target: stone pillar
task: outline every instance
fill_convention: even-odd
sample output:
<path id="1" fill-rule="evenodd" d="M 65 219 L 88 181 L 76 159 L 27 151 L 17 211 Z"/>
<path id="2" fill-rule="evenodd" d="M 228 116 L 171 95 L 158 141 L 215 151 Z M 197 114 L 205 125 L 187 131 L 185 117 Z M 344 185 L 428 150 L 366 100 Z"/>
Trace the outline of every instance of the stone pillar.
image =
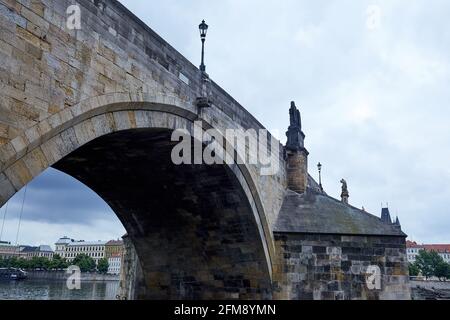
<path id="1" fill-rule="evenodd" d="M 145 287 L 142 269 L 134 246 L 130 239 L 128 235 L 123 236 L 124 245 L 124 249 L 122 257 L 121 266 L 120 280 L 119 285 L 119 290 L 117 299 L 124 300 L 134 300 L 138 299 L 143 293 L 143 289 L 145 292 Z"/>
<path id="2" fill-rule="evenodd" d="M 305 135 L 302 131 L 301 122 L 301 116 L 299 111 L 295 105 L 295 102 L 291 102 L 290 115 L 290 125 L 286 133 L 287 139 L 286 149 L 287 161 L 287 170 L 288 188 L 295 192 L 302 193 L 306 192 L 308 181 L 308 166 L 307 162 L 308 152 L 304 146 Z"/>
<path id="3" fill-rule="evenodd" d="M 343 203 L 348 204 L 349 194 L 347 190 L 346 192 L 342 192 L 341 195 L 341 199 Z"/>
<path id="4" fill-rule="evenodd" d="M 308 181 L 308 177 L 307 168 L 308 168 L 307 161 L 308 153 L 305 149 L 300 151 L 287 151 L 287 168 L 288 188 L 298 193 L 304 193 L 306 190 Z"/>

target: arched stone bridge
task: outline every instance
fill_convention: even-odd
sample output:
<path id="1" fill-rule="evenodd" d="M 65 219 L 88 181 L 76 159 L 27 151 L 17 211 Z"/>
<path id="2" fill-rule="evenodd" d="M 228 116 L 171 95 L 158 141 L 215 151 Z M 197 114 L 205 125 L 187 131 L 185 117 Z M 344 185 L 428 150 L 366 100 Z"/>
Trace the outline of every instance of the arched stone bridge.
<path id="1" fill-rule="evenodd" d="M 170 138 L 174 129 L 193 131 L 193 121 L 201 121 L 203 128 L 228 129 L 263 129 L 262 125 L 237 102 L 117 1 L 87 0 L 0 0 L 0 206 L 35 177 L 49 167 L 57 168 L 84 183 L 106 201 L 121 220 L 138 257 L 141 281 L 128 296 L 134 298 L 209 298 L 300 299 L 407 298 L 407 272 L 404 254 L 404 234 L 394 226 L 384 224 L 381 220 L 331 198 L 319 191 L 316 183 L 307 175 L 307 151 L 281 147 L 275 161 L 279 169 L 274 175 L 260 175 L 260 166 L 234 163 L 227 165 L 174 165 L 169 157 L 174 144 Z M 370 291 L 363 283 L 364 273 L 353 273 L 350 266 L 366 266 L 371 263 L 379 265 L 382 272 L 382 288 Z M 70 30 L 67 25 L 68 7 L 74 3 L 81 9 L 81 29 Z M 322 220 L 307 216 L 308 203 L 313 208 L 321 208 Z"/>

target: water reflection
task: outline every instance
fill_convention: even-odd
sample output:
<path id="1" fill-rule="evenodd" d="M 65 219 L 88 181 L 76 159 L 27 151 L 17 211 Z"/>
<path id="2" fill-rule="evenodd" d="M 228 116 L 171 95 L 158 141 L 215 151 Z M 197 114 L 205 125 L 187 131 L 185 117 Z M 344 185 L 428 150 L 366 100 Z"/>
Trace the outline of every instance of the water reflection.
<path id="1" fill-rule="evenodd" d="M 66 285 L 65 281 L 28 280 L 27 280 L 23 281 L 0 281 L 0 300 L 114 300 L 118 291 L 119 283 L 118 281 L 105 281 L 81 282 L 81 290 L 69 290 Z"/>

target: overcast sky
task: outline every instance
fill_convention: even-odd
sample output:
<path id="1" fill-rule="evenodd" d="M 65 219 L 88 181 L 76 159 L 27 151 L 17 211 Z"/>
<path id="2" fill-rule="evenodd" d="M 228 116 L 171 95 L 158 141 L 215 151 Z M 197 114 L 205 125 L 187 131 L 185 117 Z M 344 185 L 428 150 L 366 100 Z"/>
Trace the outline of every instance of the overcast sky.
<path id="1" fill-rule="evenodd" d="M 319 160 L 323 165 L 323 185 L 328 194 L 339 198 L 341 177 L 348 181 L 351 203 L 379 216 L 382 202 L 388 202 L 393 217 L 398 214 L 404 231 L 414 240 L 421 242 L 450 243 L 450 165 L 450 108 L 450 21 L 448 17 L 450 2 L 446 0 L 326 1 L 261 1 L 257 0 L 185 1 L 180 0 L 156 1 L 121 0 L 126 6 L 193 63 L 199 65 L 200 43 L 197 25 L 204 19 L 209 25 L 206 47 L 206 66 L 209 75 L 269 129 L 285 133 L 289 121 L 288 112 L 290 100 L 295 100 L 301 111 L 311 174 L 317 178 L 316 164 Z M 37 179 L 29 187 L 19 241 L 33 244 L 54 242 L 61 235 L 90 240 L 117 238 L 124 232 L 117 219 L 98 197 L 83 188 L 81 184 L 51 170 Z M 6 221 L 9 240 L 14 240 L 18 222 L 11 219 L 20 212 L 21 192 L 10 203 L 11 208 Z"/>

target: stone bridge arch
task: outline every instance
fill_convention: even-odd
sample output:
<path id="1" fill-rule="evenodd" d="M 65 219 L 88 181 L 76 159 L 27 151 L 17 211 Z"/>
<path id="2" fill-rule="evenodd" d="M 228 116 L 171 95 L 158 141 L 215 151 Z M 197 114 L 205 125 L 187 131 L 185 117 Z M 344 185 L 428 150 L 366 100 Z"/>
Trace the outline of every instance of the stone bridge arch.
<path id="1" fill-rule="evenodd" d="M 169 132 L 178 127 L 189 127 L 194 120 L 201 120 L 205 128 L 253 130 L 264 129 L 263 125 L 230 95 L 116 0 L 0 0 L 0 204 L 4 203 L 23 186 L 47 167 L 54 166 L 78 178 L 98 193 L 118 214 L 128 231 L 142 260 L 148 290 L 140 296 L 150 298 L 268 298 L 271 294 L 271 282 L 273 269 L 273 298 L 324 299 L 409 297 L 407 286 L 407 261 L 404 253 L 405 235 L 398 227 L 318 192 L 320 187 L 308 174 L 307 152 L 304 148 L 301 128 L 291 120 L 290 135 L 295 141 L 275 157 L 279 170 L 270 176 L 261 174 L 259 165 L 241 165 L 190 168 L 180 171 L 157 158 L 167 156 Z M 353 267 L 383 261 L 382 269 L 385 285 L 382 291 L 367 293 L 363 281 L 352 273 Z M 80 28 L 67 27 L 68 7 L 76 4 L 80 10 Z M 142 175 L 130 174 L 130 170 L 109 170 L 132 161 Z M 126 199 L 145 204 L 146 211 Z M 157 234 L 158 229 L 167 231 L 154 238 L 144 236 Z M 147 182 L 153 180 L 164 188 L 156 188 Z M 173 210 L 165 213 L 163 203 Z M 292 103 L 293 116 L 298 111 Z M 144 152 L 152 146 L 155 152 Z M 174 226 L 174 220 L 184 222 Z M 102 184 L 111 190 L 102 190 Z M 178 191 L 180 198 L 172 197 Z"/>
<path id="2" fill-rule="evenodd" d="M 273 241 L 255 183 L 246 165 L 194 166 L 175 166 L 167 163 L 171 148 L 170 135 L 174 129 L 185 129 L 192 132 L 193 123 L 198 117 L 196 107 L 174 96 L 153 92 L 144 94 L 114 93 L 85 100 L 69 109 L 65 109 L 38 123 L 0 148 L 0 153 L 4 158 L 0 169 L 0 205 L 4 203 L 25 185 L 47 168 L 52 166 L 80 180 L 103 198 L 119 217 L 133 242 L 141 262 L 146 284 L 145 291 L 138 294 L 142 298 L 271 298 L 271 290 Z M 203 120 L 205 128 L 213 128 L 211 124 Z M 160 212 L 168 207 L 173 212 Z M 152 178 L 158 184 L 153 186 Z"/>

